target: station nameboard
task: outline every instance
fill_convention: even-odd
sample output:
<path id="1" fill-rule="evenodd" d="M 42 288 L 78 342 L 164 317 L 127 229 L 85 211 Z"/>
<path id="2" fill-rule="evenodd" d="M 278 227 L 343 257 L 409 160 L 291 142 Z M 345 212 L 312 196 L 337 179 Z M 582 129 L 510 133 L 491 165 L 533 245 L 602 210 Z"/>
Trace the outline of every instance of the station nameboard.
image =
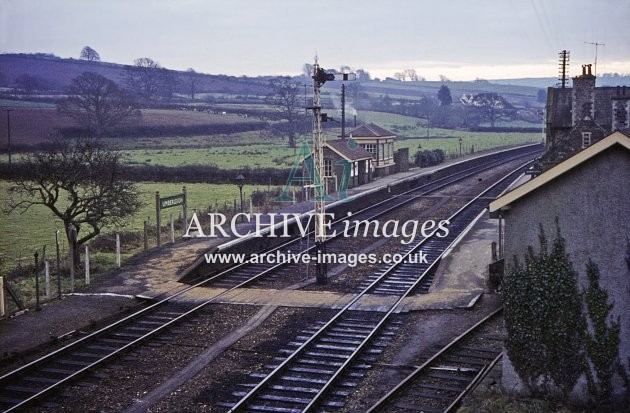
<path id="1" fill-rule="evenodd" d="M 177 194 L 179 195 L 167 196 L 169 197 L 160 198 L 160 209 L 163 209 L 177 206 L 182 205 L 185 203 L 185 195 L 183 194 Z"/>

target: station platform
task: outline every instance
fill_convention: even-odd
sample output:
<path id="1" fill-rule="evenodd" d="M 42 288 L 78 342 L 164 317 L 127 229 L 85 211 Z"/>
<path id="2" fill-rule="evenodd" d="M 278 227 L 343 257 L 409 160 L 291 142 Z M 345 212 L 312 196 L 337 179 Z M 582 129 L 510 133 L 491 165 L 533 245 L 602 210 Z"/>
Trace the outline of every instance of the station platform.
<path id="1" fill-rule="evenodd" d="M 78 295 L 64 294 L 62 300 L 53 300 L 43 303 L 41 311 L 27 311 L 22 314 L 0 321 L 0 360 L 25 353 L 65 336 L 72 331 L 90 332 L 114 318 L 128 314 L 141 304 L 137 296 L 154 298 L 174 293 L 186 287 L 177 281 L 183 271 L 200 256 L 211 249 L 229 241 L 225 238 L 217 239 L 198 238 L 164 246 L 136 256 L 125 262 L 123 268 L 98 277 Z M 428 294 L 408 299 L 399 311 L 413 311 L 431 309 L 464 308 L 474 304 L 485 288 L 482 281 L 487 271 L 484 267 L 488 261 L 481 258 L 487 249 L 489 255 L 492 230 L 482 228 L 482 232 L 476 235 L 466 245 L 467 235 L 463 240 L 466 247 L 480 252 L 469 252 L 465 258 L 456 258 L 458 250 L 453 252 L 451 261 L 446 265 L 441 265 L 434 282 L 435 288 Z M 219 302 L 248 304 L 340 308 L 349 302 L 351 295 L 325 292 L 244 290 L 224 295 Z M 451 160 L 434 167 L 420 168 L 379 178 L 369 183 L 347 190 L 350 196 L 393 184 L 399 181 L 435 171 L 448 165 L 485 155 L 488 151 Z M 371 296 L 357 303 L 357 309 L 380 311 L 388 305 L 390 298 Z M 285 206 L 280 212 L 291 213 L 307 213 L 314 208 L 310 201 Z M 473 284 L 463 281 L 469 278 L 472 271 L 475 275 Z M 200 300 L 204 297 L 190 297 L 189 300 Z M 475 267 L 477 261 L 485 263 Z M 463 282 L 454 283 L 455 278 Z"/>

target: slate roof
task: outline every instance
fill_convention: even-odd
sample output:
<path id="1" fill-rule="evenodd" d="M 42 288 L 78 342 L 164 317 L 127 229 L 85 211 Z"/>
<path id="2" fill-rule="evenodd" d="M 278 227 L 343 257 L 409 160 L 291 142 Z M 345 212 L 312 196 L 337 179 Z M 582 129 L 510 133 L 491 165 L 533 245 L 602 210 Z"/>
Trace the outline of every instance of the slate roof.
<path id="1" fill-rule="evenodd" d="M 349 161 L 355 161 L 359 160 L 370 159 L 373 157 L 372 154 L 357 144 L 352 145 L 350 140 L 347 139 L 343 140 L 334 140 L 326 141 L 325 145 L 338 154 Z"/>
<path id="2" fill-rule="evenodd" d="M 348 137 L 350 135 L 354 137 L 370 137 L 374 138 L 387 137 L 395 137 L 395 134 L 373 123 L 369 123 L 360 126 L 354 129 L 347 133 Z"/>
<path id="3" fill-rule="evenodd" d="M 602 152 L 614 146 L 619 145 L 630 152 L 630 136 L 618 131 L 617 131 L 588 147 L 529 181 L 528 181 L 493 201 L 489 205 L 489 210 L 491 214 L 504 208 L 509 208 L 509 205 L 550 182 L 567 172 L 580 165 Z"/>

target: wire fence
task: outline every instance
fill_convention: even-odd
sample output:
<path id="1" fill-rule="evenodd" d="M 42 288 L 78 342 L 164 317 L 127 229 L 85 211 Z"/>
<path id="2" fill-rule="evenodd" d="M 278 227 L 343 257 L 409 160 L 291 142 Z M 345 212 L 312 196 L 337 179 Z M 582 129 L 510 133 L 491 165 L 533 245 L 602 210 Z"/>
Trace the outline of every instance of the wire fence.
<path id="1" fill-rule="evenodd" d="M 78 246 L 79 260 L 72 271 L 70 248 L 65 235 L 60 231 L 57 238 L 58 242 L 51 244 L 44 244 L 31 253 L 26 251 L 19 253 L 12 268 L 3 272 L 5 299 L 5 315 L 11 315 L 27 309 L 36 308 L 38 304 L 57 299 L 65 294 L 86 289 L 87 285 L 96 281 L 105 274 L 125 264 L 130 258 L 158 247 L 156 217 L 147 216 L 140 225 L 134 224 L 131 230 L 120 231 L 102 234 L 84 245 Z M 273 201 L 282 191 L 276 187 L 269 190 L 256 190 L 243 201 L 242 210 L 240 200 L 234 199 L 229 203 L 226 199 L 222 202 L 216 201 L 210 205 L 204 204 L 188 205 L 188 222 L 194 212 L 202 226 L 209 224 L 209 213 L 219 213 L 224 215 L 228 222 L 238 213 L 269 213 L 285 206 Z M 183 237 L 187 230 L 181 211 L 175 212 L 165 210 L 161 212 L 160 245 L 165 247 L 184 242 L 188 239 Z M 294 191 L 296 198 L 300 201 L 304 199 L 304 194 Z"/>

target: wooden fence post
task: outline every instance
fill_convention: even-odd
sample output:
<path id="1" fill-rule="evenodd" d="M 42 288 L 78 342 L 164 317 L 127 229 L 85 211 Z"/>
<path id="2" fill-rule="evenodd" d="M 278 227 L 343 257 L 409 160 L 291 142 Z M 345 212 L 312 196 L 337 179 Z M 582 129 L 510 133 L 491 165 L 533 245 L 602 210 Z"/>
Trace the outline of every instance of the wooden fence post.
<path id="1" fill-rule="evenodd" d="M 84 260 L 85 268 L 85 284 L 88 285 L 90 284 L 90 259 L 89 248 L 87 244 L 85 247 L 85 256 Z"/>
<path id="2" fill-rule="evenodd" d="M 49 263 L 46 259 L 46 261 L 44 261 L 45 273 L 45 294 L 47 299 L 51 299 L 50 280 L 50 274 Z"/>
<path id="3" fill-rule="evenodd" d="M 156 236 L 157 240 L 157 246 L 160 247 L 161 245 L 161 219 L 160 196 L 159 191 L 156 191 L 155 195 L 156 201 L 156 228 L 157 232 Z"/>
<path id="4" fill-rule="evenodd" d="M 183 233 L 186 233 L 188 226 L 187 204 L 187 193 L 186 186 L 183 186 L 182 190 L 183 192 Z"/>
<path id="5" fill-rule="evenodd" d="M 147 220 L 144 220 L 144 232 L 143 236 L 144 240 L 144 250 L 145 252 L 148 251 L 148 224 Z"/>
<path id="6" fill-rule="evenodd" d="M 173 215 L 171 212 L 170 217 L 170 221 L 171 239 L 171 243 L 175 243 L 175 239 L 174 220 Z"/>
<path id="7" fill-rule="evenodd" d="M 121 267 L 121 261 L 120 242 L 120 238 L 118 232 L 116 235 L 116 267 L 119 268 Z"/>

